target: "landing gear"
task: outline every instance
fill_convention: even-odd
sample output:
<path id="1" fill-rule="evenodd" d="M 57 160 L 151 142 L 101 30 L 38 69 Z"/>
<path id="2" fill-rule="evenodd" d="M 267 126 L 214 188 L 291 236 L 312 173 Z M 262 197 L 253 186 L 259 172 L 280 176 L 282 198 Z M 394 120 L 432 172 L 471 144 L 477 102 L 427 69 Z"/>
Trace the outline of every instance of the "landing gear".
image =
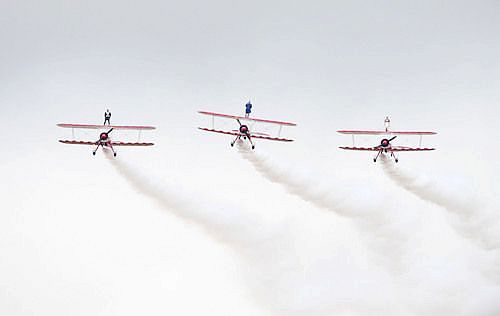
<path id="1" fill-rule="evenodd" d="M 391 156 L 395 159 L 395 163 L 399 162 L 398 161 L 398 159 L 392 150 L 391 151 Z"/>
<path id="2" fill-rule="evenodd" d="M 252 150 L 256 148 L 255 147 L 254 143 L 253 143 L 251 138 L 250 135 L 247 135 L 249 141 L 251 145 Z"/>
<path id="3" fill-rule="evenodd" d="M 98 143 L 97 146 L 93 152 L 94 157 L 95 156 L 97 151 L 101 145 L 102 144 Z"/>
<path id="4" fill-rule="evenodd" d="M 375 163 L 382 152 L 382 150 L 379 150 L 376 156 L 376 157 L 373 158 L 373 160 Z"/>
<path id="5" fill-rule="evenodd" d="M 113 153 L 113 156 L 116 157 L 117 155 L 117 154 L 112 146 L 113 145 L 109 145 L 109 147 Z"/>
<path id="6" fill-rule="evenodd" d="M 231 147 L 233 147 L 237 140 L 238 141 L 240 139 L 241 135 L 238 135 L 231 143 Z"/>

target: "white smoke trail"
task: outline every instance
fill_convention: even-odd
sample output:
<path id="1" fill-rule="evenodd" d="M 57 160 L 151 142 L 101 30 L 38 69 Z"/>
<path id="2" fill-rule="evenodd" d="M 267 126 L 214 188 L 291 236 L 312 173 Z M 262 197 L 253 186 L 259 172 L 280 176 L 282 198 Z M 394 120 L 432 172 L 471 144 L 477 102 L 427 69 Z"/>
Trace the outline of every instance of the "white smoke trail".
<path id="1" fill-rule="evenodd" d="M 168 185 L 169 181 L 163 181 L 149 177 L 122 159 L 115 158 L 109 150 L 104 149 L 105 156 L 118 173 L 139 193 L 149 198 L 153 201 L 161 208 L 170 212 L 185 221 L 195 224 L 218 241 L 225 244 L 233 241 L 226 238 L 229 234 L 223 234 L 226 232 L 239 229 L 244 231 L 244 227 L 238 227 L 239 220 L 234 222 L 230 214 L 235 214 L 233 206 L 222 202 L 208 206 L 208 202 L 193 199 L 191 194 L 186 192 L 179 186 Z M 253 218 L 244 218 L 248 223 L 252 224 Z M 204 212 L 205 208 L 211 208 L 211 213 Z M 243 217 L 245 214 L 238 214 Z"/>
<path id="2" fill-rule="evenodd" d="M 280 184 L 290 193 L 306 201 L 311 203 L 320 208 L 332 211 L 341 216 L 352 218 L 360 218 L 373 217 L 373 221 L 378 218 L 371 211 L 361 208 L 347 207 L 348 199 L 343 195 L 335 195 L 329 190 L 323 190 L 313 184 L 308 183 L 308 181 L 292 175 L 289 171 L 279 168 L 277 164 L 273 163 L 272 160 L 264 156 L 249 149 L 241 140 L 237 145 L 240 154 L 247 160 L 252 163 L 253 166 L 259 173 L 272 182 Z"/>
<path id="3" fill-rule="evenodd" d="M 500 236 L 494 234 L 498 225 L 496 218 L 487 213 L 485 206 L 473 197 L 469 196 L 471 192 L 465 192 L 461 190 L 458 192 L 454 192 L 448 188 L 441 186 L 436 182 L 426 178 L 412 174 L 397 167 L 391 160 L 382 155 L 382 168 L 392 181 L 401 187 L 423 200 L 434 204 L 444 209 L 450 213 L 458 217 L 459 221 L 453 222 L 453 227 L 464 236 L 480 242 L 483 247 L 487 249 L 500 249 Z"/>
<path id="4" fill-rule="evenodd" d="M 165 182 L 156 182 L 125 161 L 113 157 L 111 152 L 105 150 L 106 157 L 119 174 L 124 177 L 135 190 L 154 201 L 163 209 L 199 226 L 213 238 L 230 247 L 246 262 L 246 275 L 248 284 L 255 292 L 256 297 L 273 311 L 273 315 L 306 315 L 312 313 L 316 315 L 330 315 L 331 311 L 346 310 L 361 310 L 373 308 L 387 310 L 386 304 L 379 304 L 373 293 L 369 294 L 372 298 L 362 303 L 352 301 L 347 308 L 342 300 L 348 299 L 348 295 L 356 295 L 361 299 L 359 291 L 350 280 L 342 281 L 341 285 L 333 285 L 328 282 L 323 283 L 325 272 L 339 279 L 347 271 L 357 270 L 351 262 L 344 264 L 335 263 L 337 257 L 324 258 L 320 261 L 325 265 L 332 260 L 331 264 L 316 271 L 309 272 L 305 281 L 303 261 L 313 260 L 317 254 L 308 254 L 306 259 L 296 260 L 301 257 L 297 253 L 296 226 L 302 230 L 305 224 L 304 220 L 296 221 L 293 217 L 275 222 L 265 221 L 255 214 L 255 210 L 249 212 L 243 208 L 221 203 L 200 202 L 200 196 L 197 197 L 198 202 L 189 201 L 189 195 L 176 188 L 169 187 Z M 338 297 L 333 299 L 329 296 L 321 295 L 316 299 L 306 300 L 300 297 L 309 293 L 304 290 L 304 282 L 306 289 L 309 285 L 314 288 L 336 292 Z M 369 268 L 359 272 L 365 274 L 365 278 L 376 284 L 377 277 L 368 274 Z M 329 236 L 323 236 L 321 242 L 328 242 Z M 392 290 L 384 289 L 380 292 L 390 292 L 392 297 Z M 305 249 L 299 251 L 311 251 L 307 244 Z M 314 223 L 314 228 L 318 230 L 318 225 Z M 336 266 L 335 270 L 330 269 L 332 265 Z"/>
<path id="5" fill-rule="evenodd" d="M 387 274 L 386 265 L 374 264 L 352 234 L 346 234 L 346 227 L 339 233 L 338 221 L 324 220 L 330 216 L 315 217 L 303 211 L 277 207 L 273 209 L 261 209 L 262 205 L 257 205 L 251 210 L 217 201 L 213 203 L 199 195 L 194 200 L 191 193 L 184 192 L 176 186 L 170 185 L 168 180 L 158 182 L 125 161 L 113 158 L 108 152 L 110 163 L 129 183 L 136 190 L 157 203 L 161 208 L 201 227 L 213 238 L 229 246 L 243 259 L 241 269 L 248 285 L 257 300 L 271 310 L 273 315 L 329 315 L 336 314 L 359 315 L 455 314 L 464 307 L 471 311 L 462 315 L 472 315 L 484 301 L 482 309 L 498 311 L 496 287 L 490 287 L 472 271 L 459 270 L 461 278 L 477 285 L 457 296 L 452 290 L 463 283 L 448 276 L 435 279 L 426 262 L 421 266 L 405 260 L 410 270 L 403 274 Z M 451 262 L 451 270 L 468 266 L 462 262 L 442 260 L 436 258 L 434 264 L 446 270 Z M 283 212 L 288 215 L 274 221 L 261 217 L 270 211 Z M 486 293 L 471 298 L 471 294 L 477 293 L 477 289 Z M 408 257 L 419 258 L 421 253 L 410 253 Z M 296 182 L 296 189 L 300 188 L 301 182 Z M 466 298 L 466 305 L 459 303 Z M 364 218 L 357 215 L 353 219 Z M 392 255 L 388 249 L 385 254 Z"/>
<path id="6" fill-rule="evenodd" d="M 324 188 L 320 187 L 317 182 L 309 181 L 281 168 L 269 158 L 253 151 L 242 142 L 238 142 L 237 146 L 240 154 L 253 165 L 256 170 L 268 180 L 281 185 L 291 194 L 317 207 L 334 213 L 342 217 L 350 219 L 357 227 L 360 232 L 369 232 L 365 239 L 392 264 L 395 271 L 399 273 L 399 262 L 404 253 L 409 232 L 403 227 L 405 219 L 395 217 L 394 212 L 390 211 L 384 203 L 389 198 L 375 195 L 371 192 L 356 193 L 356 196 L 339 187 L 334 189 L 330 187 Z"/>

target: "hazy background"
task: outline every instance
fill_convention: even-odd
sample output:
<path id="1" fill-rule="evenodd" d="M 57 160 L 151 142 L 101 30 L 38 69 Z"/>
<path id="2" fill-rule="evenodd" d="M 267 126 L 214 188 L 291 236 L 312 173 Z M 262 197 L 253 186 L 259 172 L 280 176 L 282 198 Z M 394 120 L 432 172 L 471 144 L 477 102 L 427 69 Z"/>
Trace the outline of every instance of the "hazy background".
<path id="1" fill-rule="evenodd" d="M 500 91 L 499 1 L 199 1 L 85 1 L 41 1 L 0 1 L 0 80 L 1 132 L 0 291 L 0 313 L 7 315 L 165 315 L 423 315 L 497 315 L 500 311 L 499 169 L 497 140 Z M 195 112 L 200 109 L 240 114 L 249 98 L 253 101 L 255 117 L 293 121 L 300 125 L 284 132 L 298 141 L 288 144 L 258 141 L 255 155 L 229 145 L 231 138 L 195 130 L 209 121 Z M 91 148 L 58 144 L 57 139 L 72 137 L 69 131 L 56 128 L 55 123 L 101 123 L 104 110 L 110 107 L 114 124 L 151 124 L 159 127 L 147 137 L 158 144 L 152 148 L 120 148 L 115 163 L 100 153 L 92 158 Z M 424 145 L 439 148 L 433 153 L 401 153 L 398 166 L 373 162 L 371 153 L 343 152 L 336 147 L 350 144 L 351 138 L 334 133 L 338 129 L 382 129 L 385 115 L 391 116 L 393 129 L 436 130 L 438 135 L 424 139 Z"/>

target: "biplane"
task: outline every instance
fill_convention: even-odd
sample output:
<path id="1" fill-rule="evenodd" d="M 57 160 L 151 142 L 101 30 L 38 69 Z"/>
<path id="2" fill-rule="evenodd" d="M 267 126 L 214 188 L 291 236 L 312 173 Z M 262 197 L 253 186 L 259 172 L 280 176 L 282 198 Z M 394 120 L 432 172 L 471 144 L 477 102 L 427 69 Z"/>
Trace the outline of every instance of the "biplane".
<path id="1" fill-rule="evenodd" d="M 284 142 L 292 142 L 294 139 L 285 138 L 281 137 L 281 134 L 283 126 L 296 126 L 295 123 L 254 118 L 232 115 L 203 111 L 199 111 L 198 113 L 212 117 L 212 128 L 198 127 L 200 130 L 217 133 L 235 136 L 234 140 L 230 144 L 232 148 L 239 139 L 248 140 L 252 149 L 255 149 L 255 145 L 252 139 L 261 139 Z M 237 129 L 225 130 L 215 128 L 215 118 L 230 119 L 235 120 L 238 124 Z M 252 126 L 259 123 L 269 125 L 278 126 L 277 136 L 272 136 L 270 132 L 255 131 Z"/>
<path id="2" fill-rule="evenodd" d="M 150 146 L 154 145 L 153 143 L 140 141 L 142 131 L 147 130 L 153 130 L 156 128 L 152 126 L 130 126 L 108 125 L 99 125 L 77 124 L 57 124 L 57 126 L 64 128 L 71 128 L 72 130 L 73 140 L 60 140 L 58 141 L 65 144 L 86 145 L 96 146 L 95 150 L 91 154 L 95 155 L 99 147 L 108 148 L 112 151 L 115 158 L 117 154 L 113 146 L 132 146 L 136 147 L 145 146 Z M 136 142 L 113 141 L 110 136 L 110 133 L 115 130 L 119 130 L 138 131 L 138 141 Z M 75 140 L 74 131 L 76 129 L 102 130 L 97 141 L 91 141 Z"/>
<path id="3" fill-rule="evenodd" d="M 373 151 L 377 152 L 376 156 L 372 159 L 375 163 L 381 154 L 389 154 L 395 161 L 397 164 L 398 159 L 395 153 L 400 152 L 427 151 L 435 150 L 435 148 L 422 147 L 422 136 L 427 135 L 433 135 L 437 132 L 427 131 L 394 131 L 390 130 L 390 120 L 387 116 L 384 122 L 385 130 L 380 131 L 358 130 L 339 130 L 338 133 L 352 135 L 353 147 L 344 146 L 338 147 L 341 149 L 359 151 Z M 371 147 L 355 147 L 354 135 L 381 135 L 383 138 L 378 145 Z M 395 140 L 400 135 L 414 135 L 419 136 L 419 147 L 395 146 L 390 143 Z"/>

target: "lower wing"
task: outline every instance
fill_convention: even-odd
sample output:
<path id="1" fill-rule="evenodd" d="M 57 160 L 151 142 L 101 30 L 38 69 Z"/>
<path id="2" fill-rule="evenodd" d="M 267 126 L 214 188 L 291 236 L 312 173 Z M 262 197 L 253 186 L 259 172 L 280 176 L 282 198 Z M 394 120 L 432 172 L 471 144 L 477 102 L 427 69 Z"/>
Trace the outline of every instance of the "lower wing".
<path id="1" fill-rule="evenodd" d="M 154 145 L 154 143 L 136 142 L 120 142 L 114 141 L 110 143 L 113 146 L 150 146 Z M 87 145 L 96 145 L 99 143 L 97 142 L 86 141 L 66 140 L 59 140 L 59 142 L 66 144 Z"/>
<path id="2" fill-rule="evenodd" d="M 153 146 L 154 144 L 155 143 L 137 142 L 116 142 L 114 141 L 110 143 L 112 144 L 110 145 L 115 146 Z"/>
<path id="3" fill-rule="evenodd" d="M 262 136 L 253 134 L 251 134 L 251 138 L 263 139 L 267 140 L 278 141 L 286 142 L 290 142 L 295 141 L 292 139 L 282 138 L 266 136 Z"/>
<path id="4" fill-rule="evenodd" d="M 387 148 L 388 151 L 400 152 L 407 151 L 431 151 L 436 149 L 434 148 L 417 148 L 398 146 L 394 146 L 391 148 Z M 385 149 L 378 146 L 379 147 L 345 147 L 343 146 L 338 148 L 346 150 L 365 151 L 377 151 Z"/>
<path id="5" fill-rule="evenodd" d="M 403 151 L 431 151 L 436 149 L 434 148 L 424 148 L 414 147 L 416 148 L 411 147 L 395 146 L 393 146 L 392 149 L 392 151 L 396 152 Z"/>
<path id="6" fill-rule="evenodd" d="M 211 132 L 223 134 L 232 135 L 236 136 L 240 135 L 240 133 L 235 131 L 227 131 L 211 129 L 207 128 L 199 127 L 200 130 Z"/>
<path id="7" fill-rule="evenodd" d="M 262 139 L 270 140 L 275 141 L 289 142 L 294 141 L 291 139 L 281 138 L 266 136 L 267 135 L 263 133 L 259 133 L 253 134 L 251 132 L 250 136 L 251 138 Z M 199 127 L 200 130 L 217 133 L 230 135 L 237 136 L 244 136 L 246 135 L 236 131 L 228 131 L 218 130 L 206 128 Z"/>
<path id="8" fill-rule="evenodd" d="M 432 135 L 436 134 L 436 132 L 428 131 L 390 131 L 392 130 L 386 131 L 382 131 L 384 130 L 378 131 L 356 130 L 339 130 L 338 133 L 352 135 Z"/>
<path id="9" fill-rule="evenodd" d="M 377 147 L 349 147 L 341 146 L 340 149 L 348 150 L 365 151 L 378 151 L 381 150 Z"/>
<path id="10" fill-rule="evenodd" d="M 85 141 L 67 140 L 59 140 L 59 142 L 66 144 L 86 145 L 97 145 L 97 142 Z"/>

